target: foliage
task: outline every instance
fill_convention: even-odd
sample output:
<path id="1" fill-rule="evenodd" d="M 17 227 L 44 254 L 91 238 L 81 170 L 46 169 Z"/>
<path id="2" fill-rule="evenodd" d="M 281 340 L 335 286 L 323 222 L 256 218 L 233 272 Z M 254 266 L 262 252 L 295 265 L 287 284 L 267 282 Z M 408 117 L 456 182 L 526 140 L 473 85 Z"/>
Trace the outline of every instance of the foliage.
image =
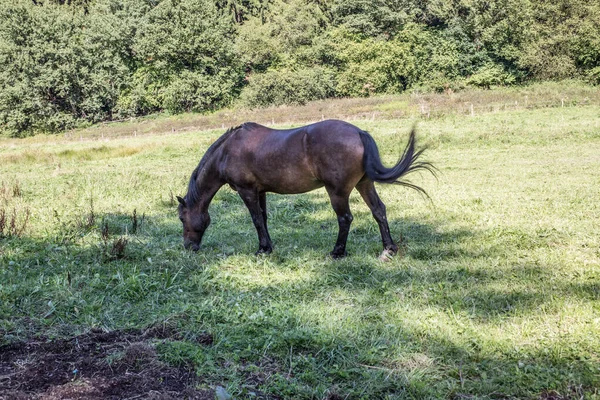
<path id="1" fill-rule="evenodd" d="M 272 25 L 273 32 L 275 36 L 286 51 L 294 50 L 302 46 L 312 45 L 313 39 L 322 31 L 322 26 L 327 22 L 321 10 L 316 3 L 305 0 L 289 0 L 286 2 L 279 0 L 274 2 L 270 12 L 266 17 L 266 22 Z"/>
<path id="2" fill-rule="evenodd" d="M 263 72 L 271 65 L 277 62 L 280 57 L 281 46 L 275 35 L 271 24 L 265 24 L 258 18 L 254 18 L 249 20 L 239 27 L 238 34 L 235 44 L 236 50 L 247 69 L 259 72 Z"/>
<path id="3" fill-rule="evenodd" d="M 216 0 L 215 3 L 218 9 L 222 12 L 229 15 L 231 19 L 234 23 L 241 23 L 244 21 L 253 17 L 263 17 L 265 12 L 269 7 L 270 0 Z"/>
<path id="4" fill-rule="evenodd" d="M 600 84 L 600 66 L 592 69 L 588 72 L 588 80 L 592 83 L 597 85 Z"/>
<path id="5" fill-rule="evenodd" d="M 411 86 L 416 86 L 419 84 L 424 84 L 429 86 L 435 90 L 439 91 L 456 84 L 461 79 L 461 54 L 459 44 L 451 37 L 446 32 L 427 28 L 422 25 L 414 24 L 409 24 L 397 37 L 410 46 L 410 53 L 416 58 L 415 62 L 416 66 Z"/>
<path id="6" fill-rule="evenodd" d="M 350 32 L 368 36 L 375 36 L 384 35 L 388 36 L 398 30 L 401 25 L 407 22 L 408 17 L 406 11 L 398 1 L 391 0 L 377 0 L 373 1 L 363 0 L 336 0 L 333 4 L 332 9 L 333 21 L 335 25 L 343 27 Z"/>
<path id="7" fill-rule="evenodd" d="M 597 67 L 600 63 L 600 4 L 596 2 L 589 2 L 582 0 L 561 0 L 555 1 L 543 0 L 534 8 L 535 16 L 531 21 L 530 32 L 531 36 L 522 49 L 522 54 L 519 60 L 520 65 L 528 69 L 534 75 L 539 78 L 566 78 L 575 76 L 582 70 L 588 70 Z"/>
<path id="8" fill-rule="evenodd" d="M 416 74 L 416 58 L 411 54 L 409 44 L 395 40 L 385 41 L 370 38 L 360 42 L 349 42 L 338 55 L 343 66 L 339 75 L 337 89 L 339 94 L 343 96 L 366 96 L 377 93 L 397 93 L 402 91 L 414 82 L 414 78 Z"/>
<path id="9" fill-rule="evenodd" d="M 137 62 L 142 65 L 136 73 L 134 86 L 124 92 L 120 111 L 125 114 L 143 114 L 164 109 L 174 113 L 188 111 L 203 111 L 221 107 L 229 103 L 236 93 L 241 81 L 241 66 L 233 52 L 232 29 L 223 17 L 219 17 L 215 6 L 207 0 L 186 0 L 182 1 L 163 1 L 149 11 L 141 18 L 133 48 Z"/>
<path id="10" fill-rule="evenodd" d="M 18 0 L 0 2 L 0 135 L 24 136 L 37 132 L 59 132 L 79 125 L 160 112 L 208 112 L 224 107 L 242 96 L 242 103 L 263 104 L 300 104 L 312 99 L 339 96 L 365 96 L 384 93 L 395 93 L 414 88 L 438 91 L 472 86 L 513 85 L 531 80 L 577 78 L 597 82 L 597 70 L 600 66 L 600 3 L 583 0 L 485 0 L 430 1 L 404 0 Z M 294 78 L 309 80 L 303 84 L 290 81 Z M 279 93 L 259 93 L 273 89 Z"/>
<path id="11" fill-rule="evenodd" d="M 514 83 L 514 77 L 511 75 L 506 73 L 499 65 L 489 64 L 485 65 L 467 79 L 466 83 L 475 86 L 489 89 L 491 86 L 504 85 L 508 85 Z"/>
<path id="12" fill-rule="evenodd" d="M 244 105 L 251 108 L 273 105 L 292 104 L 300 105 L 312 100 L 316 100 L 331 97 L 335 94 L 335 84 L 333 71 L 320 67 L 310 68 L 295 70 L 287 69 L 268 71 L 265 73 L 253 75 L 249 78 L 249 83 L 242 93 L 241 100 Z"/>
<path id="13" fill-rule="evenodd" d="M 139 115 L 162 110 L 175 112 L 210 110 L 228 104 L 237 94 L 242 78 L 240 65 L 233 50 L 231 25 L 225 22 L 211 2 L 199 0 L 165 1 L 155 4 L 151 1 L 135 0 L 120 2 L 105 0 L 92 5 L 87 13 L 78 7 L 58 6 L 48 2 L 36 5 L 26 0 L 18 0 L 12 4 L 3 2 L 0 6 L 0 126 L 10 135 L 23 135 L 39 131 L 57 131 L 71 128 L 82 121 L 95 122 L 112 119 L 114 115 Z"/>
<path id="14" fill-rule="evenodd" d="M 310 55 L 307 60 L 302 60 L 302 54 L 306 53 L 307 49 L 317 45 L 319 37 L 328 20 L 318 4 L 305 0 L 290 0 L 286 1 L 278 0 L 273 3 L 268 10 L 257 17 L 250 18 L 239 27 L 236 43 L 237 50 L 249 71 L 255 71 L 264 72 L 269 66 L 276 66 L 284 69 L 295 68 L 299 65 L 309 67 L 315 63 Z"/>
<path id="15" fill-rule="evenodd" d="M 35 5 L 25 0 L 0 3 L 0 124 L 5 131 L 13 135 L 22 135 L 38 130 L 63 130 L 71 127 L 79 120 L 95 122 L 111 118 L 116 100 L 125 83 L 128 70 L 120 55 L 121 47 L 120 37 L 115 34 L 114 27 L 120 26 L 116 18 L 107 15 L 94 19 L 88 18 L 76 7 L 65 13 L 61 7 L 49 4 Z"/>

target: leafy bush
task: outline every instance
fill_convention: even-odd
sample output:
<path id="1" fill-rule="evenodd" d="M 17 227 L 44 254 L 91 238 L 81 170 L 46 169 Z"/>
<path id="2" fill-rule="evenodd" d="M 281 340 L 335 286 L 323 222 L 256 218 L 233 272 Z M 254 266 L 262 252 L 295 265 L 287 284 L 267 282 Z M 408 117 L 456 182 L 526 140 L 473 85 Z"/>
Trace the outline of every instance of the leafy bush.
<path id="1" fill-rule="evenodd" d="M 279 58 L 279 52 L 281 49 L 277 40 L 274 36 L 273 27 L 269 24 L 263 24 L 259 18 L 253 18 L 242 25 L 239 29 L 235 44 L 237 53 L 239 54 L 241 60 L 248 69 L 264 72 L 269 66 Z"/>
<path id="2" fill-rule="evenodd" d="M 534 14 L 535 18 L 525 19 L 528 23 L 530 34 L 521 46 L 521 54 L 518 60 L 519 65 L 537 79 L 567 79 L 583 75 L 600 64 L 600 3 L 583 0 L 554 0 L 556 1 L 533 2 L 529 7 L 530 14 Z"/>
<path id="3" fill-rule="evenodd" d="M 18 0 L 0 3 L 0 130 L 13 136 L 21 136 L 40 131 L 58 131 L 71 128 L 83 122 L 90 123 L 111 119 L 115 116 L 141 115 L 165 109 L 173 112 L 210 110 L 227 104 L 238 94 L 243 78 L 242 66 L 233 50 L 233 29 L 210 0 L 153 1 L 149 0 L 126 0 L 119 2 L 100 0 L 87 7 L 60 5 L 42 1 Z"/>
<path id="4" fill-rule="evenodd" d="M 405 9 L 398 7 L 397 3 L 387 0 L 373 0 L 369 1 L 359 0 L 334 0 L 332 7 L 332 12 L 335 24 L 342 27 L 350 32 L 373 37 L 393 33 L 400 26 L 407 22 L 408 16 Z"/>
<path id="5" fill-rule="evenodd" d="M 0 0 L 0 134 L 22 136 L 41 131 L 54 132 L 96 122 L 163 111 L 175 112 L 215 110 L 238 98 L 248 77 L 242 100 L 253 107 L 270 104 L 296 104 L 332 96 L 368 96 L 373 94 L 401 92 L 412 86 L 437 91 L 460 88 L 466 85 L 485 87 L 512 84 L 530 79 L 585 78 L 597 84 L 600 80 L 600 3 L 586 0 L 522 1 L 516 0 L 401 2 L 394 0 L 279 0 L 275 1 L 183 0 Z"/>
<path id="6" fill-rule="evenodd" d="M 469 77 L 465 82 L 469 85 L 486 88 L 488 89 L 492 86 L 501 85 L 509 85 L 514 83 L 515 79 L 513 75 L 506 73 L 502 67 L 494 64 L 487 64 L 481 68 L 474 74 Z"/>
<path id="7" fill-rule="evenodd" d="M 248 71 L 258 71 L 263 72 L 271 67 L 289 69 L 290 65 L 294 66 L 301 65 L 307 67 L 314 65 L 314 59 L 301 59 L 303 54 L 318 42 L 317 38 L 327 25 L 328 20 L 323 11 L 316 2 L 301 0 L 287 0 L 274 2 L 259 16 L 250 18 L 242 23 L 238 30 L 238 35 L 236 39 L 236 51 L 244 63 Z"/>
<path id="8" fill-rule="evenodd" d="M 232 25 L 220 14 L 210 0 L 183 0 L 178 2 L 172 1 L 163 1 L 146 13 L 141 20 L 133 46 L 137 61 L 141 65 L 133 76 L 132 85 L 123 92 L 119 104 L 119 109 L 122 114 L 140 115 L 161 110 L 167 110 L 174 113 L 189 111 L 205 111 L 224 106 L 234 98 L 241 86 L 243 76 L 242 65 L 234 53 Z"/>
<path id="9" fill-rule="evenodd" d="M 600 85 L 600 66 L 595 68 L 594 68 L 589 71 L 587 76 L 589 82 L 595 85 Z"/>
<path id="10" fill-rule="evenodd" d="M 198 72 L 186 71 L 184 70 L 180 75 L 171 81 L 169 85 L 164 88 L 164 96 L 163 107 L 171 113 L 189 112 L 187 111 L 201 112 L 218 108 L 230 103 L 236 88 L 237 82 L 227 77 L 227 71 L 220 76 L 212 76 Z"/>
<path id="11" fill-rule="evenodd" d="M 0 3 L 0 124 L 6 132 L 14 136 L 31 134 L 36 131 L 55 131 L 70 128 L 80 121 L 95 122 L 111 118 L 114 105 L 128 74 L 128 69 L 120 54 L 120 37 L 114 32 L 120 23 L 109 15 L 103 15 L 96 18 L 86 17 L 82 11 L 74 8 L 67 13 L 58 6 L 47 4 L 36 5 L 26 0 Z"/>
<path id="12" fill-rule="evenodd" d="M 308 101 L 322 99 L 334 96 L 335 92 L 335 86 L 334 75 L 332 71 L 328 69 L 319 67 L 296 70 L 287 69 L 270 71 L 262 74 L 257 74 L 250 77 L 248 86 L 243 90 L 241 98 L 242 104 L 251 107 L 262 107 L 272 105 L 295 104 L 304 104 Z"/>
<path id="13" fill-rule="evenodd" d="M 458 44 L 444 32 L 426 28 L 425 26 L 417 24 L 408 24 L 398 35 L 399 40 L 410 45 L 410 52 L 414 55 L 416 67 L 415 75 L 412 83 L 428 90 L 441 91 L 451 88 L 458 89 L 462 86 L 462 79 L 460 71 L 461 67 L 461 57 Z"/>
<path id="14" fill-rule="evenodd" d="M 145 115 L 161 109 L 163 104 L 162 87 L 168 84 L 170 78 L 154 68 L 143 66 L 135 71 L 132 76 L 128 87 L 124 89 L 119 98 L 116 106 L 116 110 L 120 116 L 136 116 Z"/>
<path id="15" fill-rule="evenodd" d="M 413 83 L 417 73 L 416 58 L 410 50 L 409 44 L 395 40 L 388 41 L 373 39 L 368 39 L 358 42 L 347 42 L 339 55 L 343 66 L 338 75 L 337 93 L 342 96 L 367 96 L 377 93 L 396 93 L 404 90 Z"/>

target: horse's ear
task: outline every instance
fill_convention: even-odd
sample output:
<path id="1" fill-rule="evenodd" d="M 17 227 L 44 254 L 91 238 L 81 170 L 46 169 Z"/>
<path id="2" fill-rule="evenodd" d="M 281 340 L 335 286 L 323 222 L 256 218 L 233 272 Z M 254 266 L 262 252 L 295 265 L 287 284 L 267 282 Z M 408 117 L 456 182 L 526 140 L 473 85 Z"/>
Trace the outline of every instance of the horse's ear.
<path id="1" fill-rule="evenodd" d="M 178 196 L 176 196 L 177 199 L 182 206 L 186 206 L 186 202 L 185 201 L 182 197 Z"/>

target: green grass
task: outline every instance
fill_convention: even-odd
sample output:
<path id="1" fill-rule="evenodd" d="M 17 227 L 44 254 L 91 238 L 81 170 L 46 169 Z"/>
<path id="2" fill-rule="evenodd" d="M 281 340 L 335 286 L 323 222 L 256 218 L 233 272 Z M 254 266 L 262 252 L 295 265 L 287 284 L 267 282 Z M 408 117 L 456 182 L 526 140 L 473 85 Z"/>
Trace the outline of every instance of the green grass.
<path id="1" fill-rule="evenodd" d="M 296 196 L 268 195 L 270 232 L 276 249 L 269 257 L 255 257 L 257 236 L 242 201 L 227 187 L 218 193 L 210 209 L 213 221 L 197 254 L 184 251 L 173 196 L 184 193 L 189 176 L 205 150 L 223 130 L 93 140 L 59 137 L 44 137 L 0 142 L 0 179 L 7 189 L 19 185 L 20 193 L 0 189 L 0 209 L 32 212 L 25 235 L 0 239 L 0 331 L 2 344 L 37 335 L 64 337 L 98 328 L 109 330 L 165 324 L 181 334 L 182 340 L 163 341 L 155 345 L 164 362 L 194 368 L 205 387 L 223 386 L 236 398 L 279 396 L 286 399 L 358 398 L 600 398 L 600 107 L 590 106 L 503 110 L 467 116 L 457 112 L 419 121 L 420 142 L 430 147 L 425 156 L 441 170 L 439 181 L 427 175 L 411 177 L 430 192 L 431 202 L 402 187 L 380 185 L 378 190 L 387 208 L 393 237 L 402 240 L 403 254 L 384 264 L 376 259 L 381 247 L 377 226 L 357 193 L 350 199 L 354 218 L 348 244 L 349 258 L 336 262 L 327 257 L 337 234 L 336 219 L 323 190 Z M 354 121 L 375 136 L 385 161 L 392 164 L 406 140 L 413 119 Z M 110 251 L 118 237 L 128 240 L 122 259 Z M 205 331 L 215 336 L 211 346 L 198 344 L 197 337 Z M 137 211 L 138 229 L 133 233 L 133 210 Z M 109 236 L 101 237 L 105 225 Z"/>

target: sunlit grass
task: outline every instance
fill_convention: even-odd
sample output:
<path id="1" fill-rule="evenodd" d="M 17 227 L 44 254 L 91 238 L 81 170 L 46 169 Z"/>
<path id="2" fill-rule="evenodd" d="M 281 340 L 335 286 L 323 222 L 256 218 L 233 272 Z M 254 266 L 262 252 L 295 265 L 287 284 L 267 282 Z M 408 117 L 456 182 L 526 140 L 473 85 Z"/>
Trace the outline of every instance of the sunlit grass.
<path id="1" fill-rule="evenodd" d="M 598 398 L 600 383 L 600 126 L 600 109 L 596 106 L 503 110 L 471 116 L 454 114 L 421 120 L 417 126 L 420 143 L 430 145 L 425 157 L 441 169 L 439 178 L 415 175 L 411 180 L 427 189 L 432 201 L 401 187 L 379 185 L 378 190 L 387 207 L 393 237 L 401 243 L 401 254 L 386 264 L 376 258 L 382 247 L 377 226 L 357 193 L 351 199 L 354 220 L 348 243 L 349 258 L 336 262 L 327 257 L 337 234 L 336 219 L 323 190 L 296 196 L 268 195 L 269 225 L 275 248 L 269 257 L 255 257 L 257 236 L 243 203 L 230 188 L 221 189 L 211 207 L 212 222 L 198 254 L 183 251 L 174 195 L 184 194 L 189 176 L 204 151 L 223 130 L 91 140 L 52 138 L 7 141 L 0 152 L 0 179 L 9 187 L 18 181 L 23 195 L 0 198 L 0 207 L 28 207 L 33 215 L 25 235 L 0 239 L 0 332 L 4 343 L 35 335 L 70 336 L 94 327 L 111 330 L 169 321 L 185 339 L 162 342 L 156 346 L 164 361 L 194 368 L 205 386 L 223 386 L 236 397 L 327 398 L 539 398 L 555 392 L 564 397 Z M 412 119 L 354 121 L 372 133 L 387 164 L 395 161 L 412 125 Z M 114 239 L 127 238 L 124 259 L 109 253 Z M 194 340 L 205 330 L 215 335 L 213 346 L 202 346 Z M 134 209 L 140 226 L 132 233 Z M 102 238 L 105 225 L 109 238 Z"/>

